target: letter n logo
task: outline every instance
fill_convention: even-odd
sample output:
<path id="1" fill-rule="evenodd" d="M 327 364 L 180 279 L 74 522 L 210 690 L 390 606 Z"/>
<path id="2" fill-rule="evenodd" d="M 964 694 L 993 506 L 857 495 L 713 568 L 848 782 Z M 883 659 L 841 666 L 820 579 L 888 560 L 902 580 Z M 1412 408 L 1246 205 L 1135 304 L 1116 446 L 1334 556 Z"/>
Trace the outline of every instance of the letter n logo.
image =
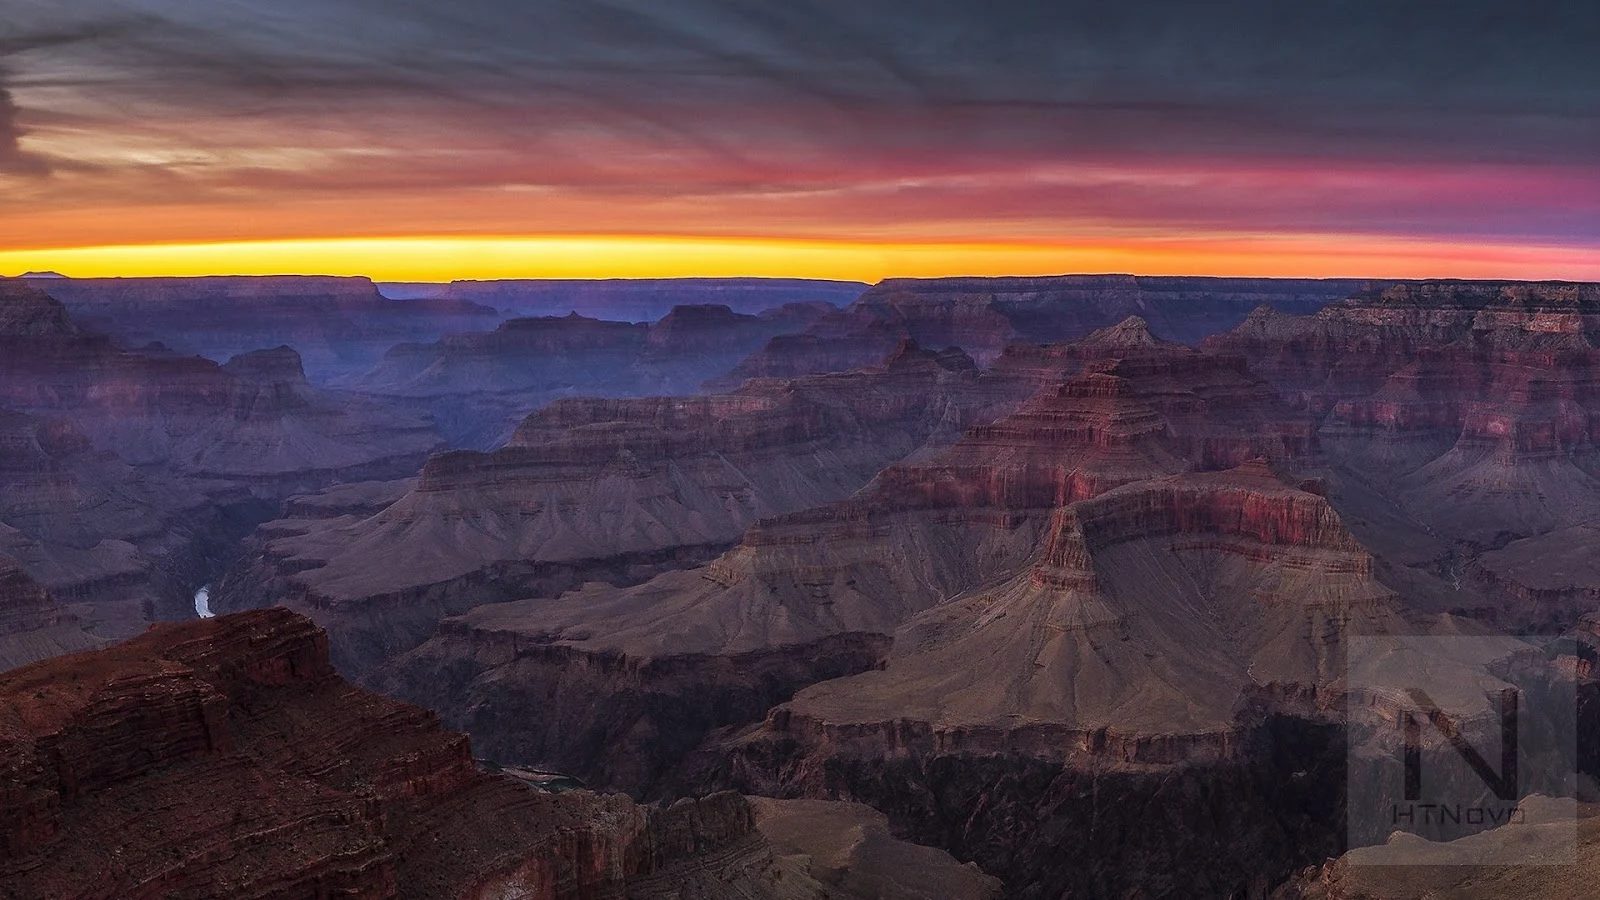
<path id="1" fill-rule="evenodd" d="M 1491 768 L 1481 754 L 1465 738 L 1458 723 L 1439 708 L 1425 692 L 1419 689 L 1410 689 L 1407 693 L 1419 711 L 1438 732 L 1443 735 L 1472 770 L 1501 800 L 1514 801 L 1518 799 L 1518 735 L 1519 691 L 1505 688 L 1500 694 L 1501 767 L 1498 773 Z M 1407 801 L 1420 801 L 1422 793 L 1422 724 L 1414 712 L 1407 710 L 1402 715 L 1405 743 L 1405 797 Z"/>

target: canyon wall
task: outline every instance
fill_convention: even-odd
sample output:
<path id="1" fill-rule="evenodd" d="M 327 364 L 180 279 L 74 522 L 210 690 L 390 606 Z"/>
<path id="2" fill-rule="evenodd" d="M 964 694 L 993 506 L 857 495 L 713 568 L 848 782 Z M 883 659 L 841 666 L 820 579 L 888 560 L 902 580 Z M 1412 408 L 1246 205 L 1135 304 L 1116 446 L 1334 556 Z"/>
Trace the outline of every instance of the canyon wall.
<path id="1" fill-rule="evenodd" d="M 908 336 L 930 347 L 959 346 L 985 366 L 1015 342 L 1058 342 L 1076 339 L 1132 316 L 1144 316 L 1158 337 L 1192 344 L 1237 325 L 1253 309 L 1264 304 L 1287 313 L 1308 313 L 1363 288 L 1368 283 L 1352 280 L 1243 279 L 1099 275 L 1047 277 L 890 279 L 875 285 L 847 308 L 826 316 L 802 334 L 775 340 L 745 361 L 723 383 L 756 376 L 776 377 L 852 368 L 878 358 L 897 341 Z"/>
<path id="2" fill-rule="evenodd" d="M 369 279 L 316 276 L 231 276 L 191 278 L 28 279 L 63 303 L 77 321 L 132 348 L 158 342 L 186 354 L 196 354 L 220 361 L 259 348 L 290 344 L 306 361 L 308 373 L 317 383 L 367 370 L 396 343 L 432 340 L 444 334 L 492 327 L 501 317 L 490 306 L 445 298 L 404 301 L 387 300 Z"/>

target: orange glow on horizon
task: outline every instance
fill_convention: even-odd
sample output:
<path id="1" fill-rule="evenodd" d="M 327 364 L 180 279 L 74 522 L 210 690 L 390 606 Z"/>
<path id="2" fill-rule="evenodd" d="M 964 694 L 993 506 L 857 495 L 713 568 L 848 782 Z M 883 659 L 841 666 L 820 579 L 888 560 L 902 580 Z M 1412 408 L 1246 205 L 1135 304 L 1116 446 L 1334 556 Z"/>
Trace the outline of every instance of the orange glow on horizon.
<path id="1" fill-rule="evenodd" d="M 1312 235 L 1177 239 L 1134 239 L 1096 243 L 862 242 L 751 238 L 599 235 L 592 236 L 410 237 L 342 238 L 108 246 L 0 251 L 0 272 L 53 271 L 73 277 L 306 274 L 363 275 L 378 281 L 447 281 L 456 279 L 747 276 L 827 278 L 875 282 L 885 278 L 972 275 L 1044 275 L 1071 272 L 1127 272 L 1151 275 L 1206 275 L 1280 277 L 1469 278 L 1600 280 L 1600 256 L 1588 249 Z"/>

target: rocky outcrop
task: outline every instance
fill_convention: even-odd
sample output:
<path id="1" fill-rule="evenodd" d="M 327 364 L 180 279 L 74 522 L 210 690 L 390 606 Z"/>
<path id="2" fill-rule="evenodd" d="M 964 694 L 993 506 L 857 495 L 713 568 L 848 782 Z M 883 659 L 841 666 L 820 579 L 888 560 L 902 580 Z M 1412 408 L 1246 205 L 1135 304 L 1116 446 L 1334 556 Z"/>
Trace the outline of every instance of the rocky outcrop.
<path id="1" fill-rule="evenodd" d="M 1497 601 L 1477 614 L 1517 631 L 1559 633 L 1600 610 L 1600 568 L 1596 551 L 1600 546 L 1600 535 L 1592 526 L 1573 526 L 1513 541 L 1505 546 L 1479 554 L 1464 569 L 1463 576 L 1480 587 L 1483 594 Z"/>
<path id="2" fill-rule="evenodd" d="M 354 689 L 332 673 L 324 637 L 310 622 L 285 611 L 268 611 L 162 627 L 117 647 L 27 666 L 0 677 L 0 897 L 320 896 L 346 894 L 375 898 L 628 897 L 787 898 L 837 895 L 773 857 L 744 798 L 725 794 L 657 809 L 640 808 L 624 797 L 540 793 L 511 778 L 477 772 L 465 738 L 442 730 L 430 713 Z"/>
<path id="3" fill-rule="evenodd" d="M 885 816 L 861 804 L 819 801 L 751 798 L 758 827 L 779 855 L 793 861 L 818 880 L 861 896 L 889 900 L 919 900 L 936 897 L 952 900 L 1000 900 L 1001 882 L 970 864 L 960 865 L 941 851 L 904 842 L 891 836 Z"/>
<path id="4" fill-rule="evenodd" d="M 1015 342 L 1059 342 L 1079 338 L 1131 316 L 1143 316 L 1161 338 L 1191 343 L 1239 324 L 1250 310 L 1264 304 L 1288 313 L 1307 313 L 1359 290 L 1364 282 L 1327 280 L 1185 278 L 1106 275 L 1014 278 L 891 279 L 874 286 L 849 307 L 825 317 L 799 336 L 775 339 L 765 348 L 742 363 L 722 384 L 749 377 L 779 377 L 852 368 L 879 358 L 899 340 L 908 336 L 927 346 L 959 346 L 985 366 Z"/>
<path id="5" fill-rule="evenodd" d="M 274 523 L 263 529 L 255 558 L 229 575 L 212 593 L 214 607 L 227 610 L 284 602 L 329 627 L 340 669 L 356 675 L 431 636 L 438 619 L 490 602 L 552 595 L 590 581 L 633 584 L 660 572 L 702 563 L 731 544 L 756 520 L 835 501 L 867 483 L 882 467 L 1004 409 L 1017 399 L 1015 386 L 984 384 L 967 358 L 907 348 L 876 370 L 787 381 L 751 383 L 736 393 L 703 397 L 560 401 L 528 417 L 505 447 L 492 453 L 458 452 L 435 456 L 414 489 L 375 515 Z"/>
<path id="6" fill-rule="evenodd" d="M 385 299 L 369 279 L 310 276 L 254 277 L 62 279 L 28 279 L 56 297 L 78 321 L 132 348 L 158 341 L 186 355 L 198 354 L 219 361 L 262 347 L 290 345 L 304 358 L 311 377 L 319 383 L 368 370 L 395 343 L 433 340 L 444 334 L 492 327 L 501 317 L 489 306 L 444 298 L 397 301 Z"/>

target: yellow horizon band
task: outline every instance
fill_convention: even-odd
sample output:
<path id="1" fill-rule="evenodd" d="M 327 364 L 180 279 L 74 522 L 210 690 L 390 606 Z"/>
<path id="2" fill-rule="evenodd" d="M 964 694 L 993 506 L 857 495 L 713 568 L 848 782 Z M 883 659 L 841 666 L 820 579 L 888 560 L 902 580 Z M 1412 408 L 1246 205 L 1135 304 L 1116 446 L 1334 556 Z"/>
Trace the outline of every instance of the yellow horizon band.
<path id="1" fill-rule="evenodd" d="M 311 274 L 367 276 L 379 281 L 447 281 L 460 278 L 801 277 L 877 282 L 885 278 L 972 275 L 1046 275 L 1075 272 L 1274 277 L 1477 278 L 1600 280 L 1600 258 L 1590 249 L 1465 242 L 1459 244 L 1370 237 L 1301 235 L 1236 238 L 1149 239 L 1102 243 L 864 242 L 788 239 L 613 235 L 585 236 L 468 236 L 299 239 L 0 250 L 0 273 L 49 270 L 73 277 Z"/>

